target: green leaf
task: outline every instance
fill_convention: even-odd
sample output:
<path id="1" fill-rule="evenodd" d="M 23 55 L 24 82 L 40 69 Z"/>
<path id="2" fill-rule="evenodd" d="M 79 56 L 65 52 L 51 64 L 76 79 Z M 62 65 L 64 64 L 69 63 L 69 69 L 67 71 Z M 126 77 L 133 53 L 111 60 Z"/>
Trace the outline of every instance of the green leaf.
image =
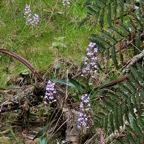
<path id="1" fill-rule="evenodd" d="M 98 12 L 97 11 L 97 10 L 93 8 L 93 7 L 89 5 L 87 8 L 91 14 L 94 13 Z"/>
<path id="2" fill-rule="evenodd" d="M 100 8 L 106 7 L 105 6 L 105 1 L 100 1 L 96 4 L 98 4 Z"/>
<path id="3" fill-rule="evenodd" d="M 104 49 L 107 47 L 110 47 L 111 45 L 106 41 L 104 39 L 97 35 L 92 35 L 91 38 L 91 40 L 97 43 L 99 45 L 97 46 L 101 46 L 98 48 L 102 47 L 100 48 Z"/>
<path id="4" fill-rule="evenodd" d="M 107 14 L 107 18 L 109 26 L 113 25 L 112 24 L 111 13 L 111 4 L 108 4 L 107 7 L 107 12 L 108 10 Z"/>
<path id="5" fill-rule="evenodd" d="M 130 89 L 134 92 L 131 93 L 135 93 L 137 90 L 134 84 L 135 83 L 131 83 L 133 82 L 129 79 L 127 81 L 127 85 L 129 88 Z"/>
<path id="6" fill-rule="evenodd" d="M 115 101 L 118 101 L 119 102 L 123 100 L 120 98 L 123 98 L 123 94 L 119 92 L 115 92 L 108 89 L 107 92 L 108 90 L 109 95 L 115 99 Z"/>
<path id="7" fill-rule="evenodd" d="M 48 137 L 45 135 L 41 137 L 39 141 L 39 144 L 47 144 L 48 142 Z"/>
<path id="8" fill-rule="evenodd" d="M 132 102 L 131 99 L 128 99 L 128 106 L 131 113 L 134 119 L 135 118 L 136 120 L 136 114 L 134 112 L 134 107 Z"/>
<path id="9" fill-rule="evenodd" d="M 133 142 L 133 144 L 135 144 L 136 141 L 135 141 L 134 137 L 130 134 L 128 134 L 126 138 L 127 144 L 131 144 L 129 143 Z"/>
<path id="10" fill-rule="evenodd" d="M 129 79 L 135 86 L 137 90 L 138 85 L 139 86 L 142 86 L 138 83 L 140 82 L 136 79 L 134 78 L 136 77 L 132 74 L 134 73 L 130 73 Z"/>
<path id="11" fill-rule="evenodd" d="M 138 125 L 141 127 L 142 131 L 144 131 L 144 121 L 140 115 L 137 120 Z"/>
<path id="12" fill-rule="evenodd" d="M 52 79 L 53 82 L 63 84 L 71 87 L 75 87 L 75 85 L 70 82 L 68 82 L 65 80 Z"/>
<path id="13" fill-rule="evenodd" d="M 47 126 L 46 126 L 40 130 L 33 139 L 33 140 L 42 136 L 47 130 Z"/>
<path id="14" fill-rule="evenodd" d="M 142 76 L 138 75 L 138 73 L 136 69 L 132 67 L 130 69 L 135 78 L 141 82 L 142 84 L 144 81 L 143 77 L 142 79 L 141 77 Z"/>
<path id="15" fill-rule="evenodd" d="M 141 74 L 144 74 L 144 68 L 142 67 L 143 66 L 138 63 L 136 63 L 136 65 L 138 69 Z"/>
<path id="16" fill-rule="evenodd" d="M 25 69 L 20 73 L 23 75 L 28 75 L 29 73 L 29 69 Z"/>
<path id="17" fill-rule="evenodd" d="M 113 45 L 111 48 L 112 58 L 115 65 L 118 70 L 118 62 L 117 61 L 115 48 Z"/>
<path id="18" fill-rule="evenodd" d="M 141 93 L 137 92 L 136 92 L 135 96 L 136 100 L 136 105 L 137 103 L 136 107 L 138 112 L 138 114 L 140 117 L 142 113 L 143 112 L 141 102 L 141 96 L 140 98 Z M 142 95 L 143 95 L 143 94 L 142 93 Z"/>
<path id="19" fill-rule="evenodd" d="M 136 52 L 136 54 L 140 52 L 136 49 L 141 47 L 140 46 L 141 44 L 140 45 L 141 41 L 141 34 L 138 32 L 136 35 L 135 41 L 135 45 L 134 48 Z M 136 48 L 136 47 L 137 47 L 137 48 Z"/>
<path id="20" fill-rule="evenodd" d="M 79 24 L 79 28 L 83 26 L 86 21 L 88 21 L 88 18 L 87 17 L 83 19 L 82 20 Z"/>
<path id="21" fill-rule="evenodd" d="M 119 27 L 120 27 L 120 30 L 122 30 L 124 34 L 128 35 L 130 33 L 127 27 L 126 25 L 125 27 L 125 25 L 121 23 Z"/>
<path id="22" fill-rule="evenodd" d="M 105 113 L 101 112 L 99 112 L 99 116 L 100 116 L 104 117 L 105 115 Z"/>
<path id="23" fill-rule="evenodd" d="M 117 138 L 115 142 L 117 144 L 124 144 L 122 139 L 121 138 Z"/>
<path id="24" fill-rule="evenodd" d="M 120 90 L 123 95 L 124 93 L 124 96 L 126 96 L 127 99 L 129 96 L 130 91 L 131 92 L 124 84 L 122 85 L 121 83 L 120 88 Z"/>
<path id="25" fill-rule="evenodd" d="M 120 0 L 120 15 L 121 21 L 123 24 L 124 14 L 124 0 Z"/>
<path id="26" fill-rule="evenodd" d="M 118 114 L 119 122 L 120 126 L 123 126 L 123 117 L 122 106 L 119 106 L 118 109 Z"/>
<path id="27" fill-rule="evenodd" d="M 110 126 L 112 127 L 110 127 L 114 133 L 115 128 L 114 127 L 113 114 L 111 113 L 109 118 L 110 120 Z"/>
<path id="28" fill-rule="evenodd" d="M 112 26 L 109 28 L 114 31 L 117 37 L 119 37 L 119 39 L 123 39 L 124 36 L 121 32 L 117 31 L 119 30 Z"/>
<path id="29" fill-rule="evenodd" d="M 138 125 L 136 120 L 133 121 L 133 126 L 135 131 L 139 136 L 143 136 L 143 132 L 142 132 L 140 127 Z"/>
<path id="30" fill-rule="evenodd" d="M 124 105 L 126 105 L 125 114 L 125 118 L 128 122 L 130 124 L 129 114 L 129 110 L 127 104 Z"/>
<path id="31" fill-rule="evenodd" d="M 120 128 L 119 121 L 118 112 L 118 108 L 116 107 L 114 111 L 114 116 L 116 129 L 119 131 L 119 126 Z"/>
<path id="32" fill-rule="evenodd" d="M 73 84 L 78 91 L 83 91 L 84 86 L 82 85 L 77 81 L 69 77 L 69 80 L 71 84 Z"/>
<path id="33" fill-rule="evenodd" d="M 100 14 L 99 18 L 99 22 L 102 29 L 104 25 L 104 21 L 105 9 L 103 9 Z"/>
<path id="34" fill-rule="evenodd" d="M 106 79 L 101 85 L 100 88 L 104 87 L 105 85 L 111 81 L 110 79 Z"/>
<path id="35" fill-rule="evenodd" d="M 107 132 L 108 124 L 108 115 L 106 115 L 104 119 L 104 127 Z"/>
<path id="36" fill-rule="evenodd" d="M 122 112 L 125 113 L 126 111 L 126 101 L 124 99 L 124 102 L 122 104 Z"/>
<path id="37" fill-rule="evenodd" d="M 117 0 L 114 0 L 113 12 L 114 14 L 114 19 L 116 19 L 117 15 L 117 9 L 118 5 Z"/>
<path id="38" fill-rule="evenodd" d="M 112 45 L 116 44 L 117 41 L 116 40 L 110 33 L 106 31 L 102 31 L 101 33 L 103 36 L 103 37 L 107 38 L 108 41 L 112 42 Z"/>
<path id="39" fill-rule="evenodd" d="M 103 103 L 105 103 L 106 106 L 110 111 L 113 107 L 113 105 L 105 99 L 104 98 Z"/>

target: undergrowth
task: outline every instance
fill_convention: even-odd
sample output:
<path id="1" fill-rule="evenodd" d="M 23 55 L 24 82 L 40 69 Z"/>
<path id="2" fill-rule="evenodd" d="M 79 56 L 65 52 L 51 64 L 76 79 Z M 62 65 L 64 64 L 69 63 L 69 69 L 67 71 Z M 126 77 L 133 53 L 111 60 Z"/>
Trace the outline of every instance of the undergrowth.
<path id="1" fill-rule="evenodd" d="M 1 25 L 0 27 L 1 35 L 0 39 L 1 47 L 5 49 L 10 50 L 19 54 L 29 61 L 38 71 L 46 71 L 49 65 L 53 63 L 54 59 L 58 57 L 62 57 L 69 58 L 79 63 L 83 60 L 84 50 L 88 42 L 88 38 L 91 33 L 92 27 L 88 26 L 83 27 L 79 28 L 79 24 L 85 16 L 85 12 L 86 10 L 83 6 L 84 0 L 78 1 L 72 1 L 68 8 L 63 6 L 61 1 L 48 1 L 42 0 L 38 2 L 34 0 L 22 1 L 17 0 L 11 1 L 4 1 L 4 0 L 0 2 L 0 16 L 1 20 L 0 21 Z M 0 53 L 0 62 L 2 66 L 0 69 L 0 76 L 1 80 L 0 83 L 3 88 L 8 80 L 9 82 L 10 78 L 9 75 L 13 76 L 17 75 L 26 69 L 25 67 L 18 62 L 8 56 L 2 55 Z M 26 4 L 30 4 L 33 13 L 38 13 L 40 18 L 40 23 L 36 26 L 25 26 L 24 9 Z"/>
<path id="2" fill-rule="evenodd" d="M 19 141 L 16 136 L 20 130 L 22 138 L 27 138 L 34 140 L 40 144 L 57 144 L 61 143 L 84 144 L 93 144 L 98 143 L 102 144 L 109 143 L 133 143 L 142 144 L 144 141 L 144 125 L 143 108 L 144 104 L 143 100 L 144 92 L 144 71 L 143 64 L 144 50 L 143 39 L 144 35 L 143 30 L 143 17 L 144 11 L 143 7 L 144 3 L 142 0 L 138 1 L 120 1 L 116 0 L 112 1 L 101 1 L 89 0 L 71 1 L 67 0 L 65 5 L 59 0 L 48 2 L 44 0 L 38 1 L 34 0 L 24 1 L 17 0 L 9 1 L 0 1 L 1 26 L 0 30 L 2 34 L 0 38 L 1 46 L 0 52 L 8 55 L 0 54 L 0 62 L 2 67 L 0 67 L 0 81 L 1 87 L 14 87 L 11 89 L 0 89 L 0 111 L 2 124 L 0 126 L 8 131 L 9 136 L 17 142 Z M 4 121 L 9 122 L 9 119 L 13 119 L 7 127 L 3 126 Z M 29 61 L 31 65 L 24 60 L 21 61 L 19 55 L 20 55 Z M 13 115 L 8 115 L 6 112 L 14 109 Z M 24 66 L 13 58 L 14 57 L 21 62 L 26 66 Z M 3 129 L 2 134 L 6 135 Z"/>

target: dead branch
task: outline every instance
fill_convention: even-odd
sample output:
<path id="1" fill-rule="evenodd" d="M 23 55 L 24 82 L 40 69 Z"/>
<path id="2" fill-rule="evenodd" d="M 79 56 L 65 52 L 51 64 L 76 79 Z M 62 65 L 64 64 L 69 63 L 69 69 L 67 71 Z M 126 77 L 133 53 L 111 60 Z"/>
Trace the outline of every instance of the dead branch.
<path id="1" fill-rule="evenodd" d="M 123 76 L 120 77 L 115 80 L 111 81 L 105 85 L 101 87 L 102 86 L 98 86 L 93 89 L 96 90 L 99 88 L 102 88 L 100 89 L 105 88 L 112 86 L 125 80 L 129 77 L 128 73 L 127 75 Z"/>
<path id="2" fill-rule="evenodd" d="M 137 62 L 144 57 L 144 49 L 141 53 L 135 56 L 130 60 L 128 61 L 125 67 L 122 72 L 125 73 L 127 73 L 132 65 L 133 65 Z"/>

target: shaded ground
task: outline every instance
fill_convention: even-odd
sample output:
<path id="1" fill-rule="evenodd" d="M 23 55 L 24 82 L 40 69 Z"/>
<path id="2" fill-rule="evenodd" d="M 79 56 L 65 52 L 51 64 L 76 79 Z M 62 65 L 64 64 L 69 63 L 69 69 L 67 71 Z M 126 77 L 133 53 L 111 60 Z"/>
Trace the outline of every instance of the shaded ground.
<path id="1" fill-rule="evenodd" d="M 37 80 L 36 82 L 33 76 L 32 76 L 28 73 L 24 75 L 22 73 L 14 79 L 7 83 L 9 86 L 13 86 L 13 88 L 4 89 L 0 89 L 0 93 L 1 99 L 0 98 L 1 106 L 1 111 L 6 112 L 0 114 L 1 118 L 0 119 L 0 126 L 1 130 L 0 137 L 0 142 L 3 143 L 11 143 L 13 140 L 13 143 L 27 143 L 25 144 L 33 143 L 37 143 L 37 138 L 34 142 L 33 139 L 38 132 L 43 128 L 45 128 L 45 126 L 48 126 L 48 129 L 47 134 L 48 134 L 51 141 L 56 141 L 56 139 L 64 139 L 66 135 L 65 118 L 70 114 L 65 114 L 65 116 L 63 116 L 62 111 L 67 113 L 67 107 L 65 104 L 65 110 L 54 107 L 56 106 L 44 105 L 42 97 L 44 96 L 45 90 L 45 85 L 43 90 L 41 92 L 40 88 L 35 87 Z M 47 78 L 53 76 L 57 73 L 58 78 L 61 79 L 65 79 L 66 77 L 66 70 L 68 70 L 70 76 L 74 76 L 74 73 L 78 72 L 78 66 L 70 60 L 62 58 L 58 58 L 50 67 L 48 71 L 44 74 L 45 79 L 49 79 Z M 71 106 L 71 111 L 73 106 L 76 108 L 76 107 L 75 103 L 73 98 L 73 101 L 69 95 L 68 101 L 70 102 L 68 102 Z M 65 87 L 61 86 L 61 90 L 63 89 L 65 92 Z M 74 122 L 70 122 L 71 125 Z M 71 102 L 71 100 L 73 105 L 72 107 Z M 63 95 L 65 96 L 64 92 Z M 38 99 L 36 98 L 39 97 Z M 61 101 L 60 104 L 61 106 Z"/>

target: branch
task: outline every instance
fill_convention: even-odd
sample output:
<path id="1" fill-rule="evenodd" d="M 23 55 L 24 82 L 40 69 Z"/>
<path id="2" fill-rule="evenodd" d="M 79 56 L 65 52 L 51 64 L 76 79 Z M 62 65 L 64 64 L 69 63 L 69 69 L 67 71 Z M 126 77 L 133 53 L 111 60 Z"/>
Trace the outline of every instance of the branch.
<path id="1" fill-rule="evenodd" d="M 5 49 L 0 49 L 0 53 L 3 53 L 15 58 L 25 65 L 25 66 L 29 68 L 32 73 L 41 81 L 45 81 L 44 80 L 40 75 L 30 63 L 22 57 L 18 55 L 13 52 L 11 52 Z"/>
<path id="2" fill-rule="evenodd" d="M 141 53 L 135 56 L 129 61 L 127 63 L 125 67 L 122 72 L 125 73 L 127 73 L 132 65 L 133 65 L 138 61 L 144 57 L 144 49 Z"/>
<path id="3" fill-rule="evenodd" d="M 106 88 L 112 86 L 125 80 L 129 77 L 128 73 L 127 75 L 120 77 L 115 80 L 111 81 L 105 85 L 101 87 L 102 86 L 98 86 L 93 89 L 96 90 L 99 88 L 102 89 L 102 88 Z"/>

